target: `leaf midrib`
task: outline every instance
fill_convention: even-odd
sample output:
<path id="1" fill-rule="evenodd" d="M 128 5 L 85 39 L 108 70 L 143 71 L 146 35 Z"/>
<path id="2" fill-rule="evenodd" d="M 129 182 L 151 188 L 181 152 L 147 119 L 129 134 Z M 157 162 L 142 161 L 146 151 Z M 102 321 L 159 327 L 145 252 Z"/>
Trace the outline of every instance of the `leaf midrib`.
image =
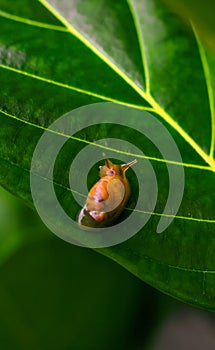
<path id="1" fill-rule="evenodd" d="M 136 13 L 131 1 L 132 0 L 127 0 L 134 22 L 141 52 L 143 68 L 145 73 L 146 79 L 146 93 L 148 96 L 147 102 L 153 107 L 158 115 L 162 118 L 178 132 L 202 158 L 205 162 L 209 164 L 209 166 L 215 169 L 215 162 L 213 158 L 213 138 L 212 138 L 210 154 L 208 156 L 203 150 L 194 140 L 190 135 L 186 133 L 184 129 L 180 127 L 180 125 L 174 121 L 172 117 L 157 103 L 150 92 L 150 83 L 149 70 L 147 61 L 146 56 L 144 52 L 144 39 L 142 35 L 137 13 Z M 211 113 L 212 123 L 212 137 L 213 137 L 215 132 L 214 127 L 215 129 L 214 122 L 214 109 L 212 109 L 213 96 L 211 95 L 211 91 L 210 81 L 208 85 L 208 80 L 206 75 L 204 75 L 206 80 L 206 85 L 208 90 L 208 94 Z M 204 65 L 204 58 L 206 61 L 206 57 L 202 58 L 202 50 L 200 50 L 200 40 L 196 35 L 196 39 L 199 46 L 200 55 L 202 62 L 203 69 L 204 73 L 208 73 L 208 69 L 209 69 L 208 65 Z M 193 28 L 194 33 L 195 35 L 194 26 Z"/>
<path id="2" fill-rule="evenodd" d="M 121 101 L 111 99 L 111 98 L 80 89 L 69 85 L 54 81 L 41 77 L 10 67 L 4 65 L 0 65 L 2 67 L 27 76 L 37 79 L 42 80 L 48 83 L 51 83 L 83 93 L 91 95 L 91 96 L 117 103 L 126 105 L 128 106 L 145 110 L 150 110 L 156 112 L 161 116 L 166 113 L 157 103 L 151 95 L 150 93 L 142 91 L 145 97 L 147 96 L 147 100 L 154 108 L 147 107 L 143 107 L 125 103 Z M 119 151 L 115 149 L 111 149 L 107 147 L 107 150 L 111 150 L 120 153 L 124 153 L 138 158 L 145 158 L 151 160 L 173 164 L 183 166 L 205 170 L 210 170 L 215 171 L 215 168 L 211 167 L 198 165 L 194 164 L 180 163 L 172 161 L 146 156 L 142 156 L 125 152 Z M 14 116 L 8 114 L 2 110 L 1 112 L 12 118 L 14 118 L 20 121 L 28 124 L 34 127 L 36 127 L 44 130 L 48 130 L 41 126 L 29 122 Z M 0 15 L 3 15 L 8 18 L 15 20 L 21 21 L 20 17 L 11 15 L 4 12 L 0 10 Z M 67 135 L 63 134 L 62 136 L 69 138 L 73 138 L 81 142 L 84 142 L 89 144 L 93 144 L 98 147 L 102 147 L 100 145 L 92 143 L 88 141 L 71 137 L 71 135 Z M 42 26 L 42 23 L 34 21 L 29 20 L 25 20 L 26 24 Z M 48 24 L 44 24 L 44 28 L 47 28 L 47 26 L 51 29 L 62 28 L 58 26 L 53 26 Z M 145 58 L 143 58 L 144 68 L 145 72 L 147 72 L 148 72 L 147 63 Z M 37 0 L 44 5 L 48 3 L 44 0 Z M 62 31 L 70 32 L 69 28 L 61 27 L 65 29 Z M 128 0 L 130 9 L 131 9 L 131 4 L 130 0 Z M 176 122 L 172 121 L 176 124 L 174 128 L 179 127 Z M 171 119 L 166 121 L 171 125 Z M 132 16 L 134 16 L 136 12 L 132 11 Z M 156 215 L 164 215 L 159 213 L 153 213 Z M 165 118 L 173 119 L 167 115 Z M 143 49 L 141 51 L 142 55 L 144 55 Z M 200 149 L 199 151 L 204 153 L 206 153 Z M 186 217 L 182 217 L 180 218 L 186 219 Z M 187 219 L 195 219 L 187 217 Z M 139 22 L 135 21 L 136 25 Z M 185 140 L 187 139 L 181 135 Z M 202 220 L 197 218 L 195 220 Z M 149 79 L 148 73 L 147 73 L 148 79 Z M 203 155 L 203 159 L 205 160 Z"/>
<path id="3" fill-rule="evenodd" d="M 139 26 L 138 20 L 135 16 L 135 12 L 130 1 L 128 0 L 129 7 L 134 20 L 135 25 L 140 46 L 143 63 L 146 79 L 146 93 L 141 89 L 132 81 L 129 82 L 130 78 L 129 77 L 125 78 L 125 75 L 118 67 L 110 67 L 116 72 L 116 68 L 118 69 L 118 74 L 132 86 L 152 107 L 142 107 L 137 105 L 126 103 L 122 101 L 117 100 L 75 87 L 55 81 L 26 72 L 4 65 L 0 65 L 0 67 L 40 80 L 66 88 L 98 98 L 115 103 L 122 104 L 130 107 L 142 109 L 155 112 L 177 131 L 191 146 L 201 157 L 208 165 L 209 163 L 210 170 L 215 171 L 215 162 L 212 156 L 213 155 L 214 147 L 213 136 L 215 135 L 215 131 L 214 112 L 212 119 L 212 139 L 211 146 L 210 155 L 207 155 L 199 145 L 189 136 L 153 98 L 149 91 L 150 82 L 149 79 L 149 73 L 146 58 L 144 54 L 144 45 L 143 40 Z M 0 11 L 0 16 L 16 21 L 31 25 L 36 26 L 47 29 L 64 31 L 73 34 L 71 30 L 67 27 L 62 27 L 48 24 L 27 19 L 21 18 L 21 17 L 9 14 L 3 11 Z M 51 10 L 52 7 L 44 0 L 37 0 L 46 7 L 49 6 L 49 11 L 53 14 Z M 73 27 L 64 19 L 66 23 L 62 24 Z M 102 60 L 110 66 L 110 61 Z M 56 10 L 55 16 L 58 20 L 58 13 Z M 97 55 L 102 59 L 99 50 Z M 209 99 L 211 102 L 211 92 L 209 95 Z M 212 111 L 212 104 L 210 101 L 211 113 Z M 90 47 L 93 52 L 94 48 Z M 83 41 L 86 41 L 85 37 Z"/>
<path id="4" fill-rule="evenodd" d="M 144 99 L 154 108 L 159 116 L 163 119 L 175 130 L 182 136 L 185 140 L 215 172 L 215 160 L 206 153 L 182 127 L 176 122 L 172 118 L 154 99 L 150 92 L 142 90 L 138 85 L 134 82 L 114 63 L 103 53 L 96 47 L 82 34 L 61 15 L 50 3 L 45 0 L 38 0 L 56 19 L 66 27 L 68 31 L 78 39 L 93 52 L 122 78 Z M 143 64 L 146 64 L 146 60 L 144 60 Z M 131 15 L 134 16 L 134 10 Z M 144 68 L 146 72 L 146 65 Z M 144 43 L 141 44 L 144 45 Z"/>

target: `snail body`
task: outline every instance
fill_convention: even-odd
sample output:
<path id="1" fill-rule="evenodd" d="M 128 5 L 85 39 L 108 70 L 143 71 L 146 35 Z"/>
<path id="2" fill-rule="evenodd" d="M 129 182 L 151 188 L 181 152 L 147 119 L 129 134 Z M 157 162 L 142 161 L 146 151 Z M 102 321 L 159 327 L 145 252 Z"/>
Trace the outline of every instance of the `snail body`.
<path id="1" fill-rule="evenodd" d="M 100 179 L 90 190 L 87 197 L 86 202 L 84 206 L 80 212 L 78 219 L 78 223 L 84 226 L 97 228 L 111 226 L 121 214 L 126 204 L 130 194 L 130 188 L 129 183 L 125 175 L 127 169 L 136 163 L 138 161 L 134 160 L 126 164 L 116 164 L 112 163 L 109 159 L 105 159 L 105 166 L 100 166 Z"/>

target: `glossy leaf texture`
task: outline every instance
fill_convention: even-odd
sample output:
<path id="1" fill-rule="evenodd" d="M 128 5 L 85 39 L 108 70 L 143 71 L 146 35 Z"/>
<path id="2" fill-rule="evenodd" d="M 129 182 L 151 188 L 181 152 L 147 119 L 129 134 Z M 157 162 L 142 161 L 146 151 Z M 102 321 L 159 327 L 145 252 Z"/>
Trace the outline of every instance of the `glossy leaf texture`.
<path id="1" fill-rule="evenodd" d="M 1 111 L 0 134 L 0 184 L 32 206 L 29 177 L 32 155 L 39 138 L 49 125 L 66 112 L 85 105 L 104 101 L 149 111 L 159 119 L 174 137 L 183 158 L 183 163 L 174 166 L 184 166 L 186 186 L 182 204 L 176 217 L 165 232 L 158 235 L 155 228 L 163 211 L 168 192 L 168 179 L 165 162 L 160 161 L 161 155 L 150 142 L 139 135 L 133 135 L 131 130 L 123 129 L 116 126 L 112 129 L 107 125 L 99 129 L 89 128 L 79 133 L 77 140 L 71 140 L 65 149 L 55 175 L 55 187 L 61 202 L 76 216 L 78 206 L 71 207 L 66 165 L 85 144 L 86 139 L 90 143 L 99 138 L 120 137 L 126 140 L 135 140 L 136 144 L 150 159 L 158 178 L 159 194 L 155 211 L 146 226 L 131 239 L 119 245 L 98 250 L 103 254 L 118 262 L 138 277 L 162 291 L 185 302 L 208 309 L 215 309 L 215 220 L 214 213 L 215 191 L 215 167 L 214 154 L 215 132 L 214 94 L 215 84 L 215 58 L 202 43 L 194 22 L 186 25 L 159 0 L 98 1 L 64 0 L 18 1 L 14 4 L 0 0 L 0 74 L 1 84 L 0 107 Z M 89 175 L 89 183 L 95 183 L 95 172 Z M 135 182 L 135 176 L 131 171 L 130 180 Z M 134 187 L 131 202 L 135 198 Z"/>

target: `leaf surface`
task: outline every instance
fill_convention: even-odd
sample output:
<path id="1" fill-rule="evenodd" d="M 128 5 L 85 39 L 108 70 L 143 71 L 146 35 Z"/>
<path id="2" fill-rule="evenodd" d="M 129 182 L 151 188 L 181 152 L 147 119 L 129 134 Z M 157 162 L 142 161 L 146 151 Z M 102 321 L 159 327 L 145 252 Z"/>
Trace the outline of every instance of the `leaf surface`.
<path id="1" fill-rule="evenodd" d="M 153 157 L 152 163 L 159 180 L 159 195 L 155 211 L 146 226 L 131 239 L 117 246 L 100 250 L 100 252 L 108 256 L 145 281 L 170 295 L 192 304 L 210 309 L 215 309 L 214 283 L 215 279 L 215 261 L 214 257 L 215 241 L 214 235 L 215 219 L 214 215 L 215 185 L 214 177 L 215 169 L 214 153 L 215 129 L 214 96 L 215 86 L 215 60 L 211 53 L 202 44 L 194 24 L 186 26 L 159 1 L 133 0 L 127 1 L 92 1 L 87 3 L 79 0 L 47 1 L 19 1 L 12 5 L 1 0 L 0 5 L 1 32 L 0 37 L 1 120 L 0 135 L 0 183 L 8 190 L 24 200 L 27 204 L 32 205 L 29 181 L 32 155 L 39 138 L 51 123 L 68 111 L 88 104 L 107 101 L 149 111 L 161 121 L 173 136 L 182 154 L 183 163 L 175 166 L 184 166 L 186 183 L 183 201 L 176 217 L 166 231 L 158 236 L 156 232 L 157 224 L 162 214 L 168 192 L 168 183 L 166 165 L 162 162 L 160 153 L 141 136 L 135 137 L 130 130 L 121 130 L 118 126 L 112 130 L 106 125 L 98 131 L 91 129 L 80 131 L 78 140 L 71 140 L 62 157 L 62 164 L 58 168 L 55 179 L 56 192 L 67 207 L 70 205 L 68 174 L 64 167 L 84 145 L 84 141 L 93 142 L 96 138 L 119 137 L 129 140 L 132 138 L 148 157 Z M 91 173 L 90 182 L 95 182 L 95 173 Z M 134 174 L 130 172 L 130 180 L 134 182 Z M 73 213 L 79 209 L 74 204 Z"/>

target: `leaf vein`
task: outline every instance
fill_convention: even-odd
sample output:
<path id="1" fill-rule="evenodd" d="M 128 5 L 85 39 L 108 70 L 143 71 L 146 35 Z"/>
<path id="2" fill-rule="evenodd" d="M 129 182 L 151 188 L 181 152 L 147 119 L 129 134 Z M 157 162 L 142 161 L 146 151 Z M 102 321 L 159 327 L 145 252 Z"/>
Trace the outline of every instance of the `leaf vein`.
<path id="1" fill-rule="evenodd" d="M 15 15 L 0 10 L 0 17 L 6 18 L 10 20 L 28 25 L 29 25 L 41 28 L 58 31 L 67 32 L 68 34 L 68 29 L 62 26 L 53 25 L 46 23 L 33 20 Z"/>
<path id="2" fill-rule="evenodd" d="M 78 39 L 87 47 L 93 52 L 114 71 L 142 97 L 145 99 L 147 95 L 146 94 L 132 79 L 113 62 L 110 56 L 109 56 L 103 52 L 97 47 L 90 42 L 90 40 L 81 33 L 71 24 L 53 7 L 45 0 L 37 0 L 48 10 L 67 28 L 70 33 Z"/>
<path id="3" fill-rule="evenodd" d="M 129 247 L 125 245 L 123 246 L 123 250 L 128 252 L 129 255 L 132 255 L 139 259 L 143 259 L 151 261 L 153 264 L 153 262 L 158 265 L 163 266 L 177 270 L 180 270 L 193 273 L 208 274 L 215 274 L 215 271 L 213 270 L 203 270 L 191 268 L 187 268 L 182 266 L 176 265 L 172 265 L 156 259 L 144 254 L 139 254 L 135 251 L 133 250 Z M 136 271 L 136 272 L 132 269 L 134 274 L 141 278 L 142 280 L 142 276 Z M 114 260 L 116 259 L 116 258 L 110 255 L 108 256 Z M 119 264 L 121 262 L 117 260 L 116 260 Z M 135 271 L 137 265 L 135 265 Z"/>
<path id="4" fill-rule="evenodd" d="M 92 51 L 111 68 L 144 99 L 153 107 L 158 115 L 163 119 L 175 130 L 181 135 L 184 139 L 201 157 L 215 172 L 215 161 L 208 156 L 204 151 L 192 138 L 183 128 L 179 126 L 177 122 L 158 104 L 150 93 L 145 91 L 141 88 L 124 72 L 112 61 L 110 57 L 106 55 L 98 48 L 86 37 L 81 33 L 60 14 L 48 1 L 44 0 L 37 0 L 63 24 L 67 27 L 69 32 L 77 38 L 87 47 Z"/>
<path id="5" fill-rule="evenodd" d="M 148 65 L 146 56 L 145 51 L 144 44 L 144 40 L 141 29 L 140 23 L 138 17 L 135 12 L 134 6 L 132 4 L 132 0 L 127 0 L 134 23 L 136 30 L 138 41 L 140 49 L 143 67 L 145 75 L 146 92 L 148 92 L 149 94 L 150 88 L 150 78 Z"/>
<path id="6" fill-rule="evenodd" d="M 211 117 L 211 141 L 210 152 L 210 156 L 213 160 L 214 153 L 215 141 L 215 109 L 213 92 L 213 88 L 211 78 L 210 68 L 209 67 L 208 62 L 204 48 L 202 44 L 199 36 L 193 23 L 191 22 L 192 27 L 196 40 L 198 47 L 201 60 L 205 78 L 208 95 L 210 109 Z"/>
<path id="7" fill-rule="evenodd" d="M 13 166 L 14 166 L 24 171 L 32 174 L 46 181 L 53 183 L 53 184 L 73 193 L 75 193 L 81 196 L 82 197 L 86 197 L 83 194 L 67 186 L 63 185 L 52 179 L 47 178 L 40 175 L 31 171 L 30 169 L 23 167 L 18 164 L 11 161 L 12 160 L 4 159 L 2 156 L 1 158 L 2 160 L 7 162 Z M 125 207 L 126 210 L 140 212 L 144 214 L 149 214 L 154 216 L 167 217 L 172 217 L 172 216 L 176 219 L 190 220 L 199 222 L 200 223 L 204 223 L 215 224 L 215 220 L 213 219 L 206 219 L 192 218 L 184 216 L 174 216 L 170 214 L 166 214 L 153 212 L 148 211 L 138 210 Z M 172 266 L 175 268 L 177 267 Z M 172 267 L 171 264 L 170 267 Z M 209 271 L 204 271 L 207 272 Z"/>
<path id="8" fill-rule="evenodd" d="M 5 69 L 13 72 L 19 74 L 26 76 L 30 78 L 39 80 L 49 84 L 51 84 L 77 92 L 106 101 L 111 102 L 130 107 L 137 108 L 143 110 L 152 111 L 153 113 L 154 109 L 151 107 L 140 106 L 138 105 L 132 104 L 122 101 L 114 99 L 110 97 L 91 92 L 91 91 L 86 90 L 56 81 L 40 76 L 30 73 L 27 72 L 19 69 L 4 65 L 5 64 L 0 64 L 1 69 Z"/>
<path id="9" fill-rule="evenodd" d="M 212 171 L 211 167 L 194 164 L 184 163 L 182 163 L 178 162 L 149 156 L 136 154 L 119 150 L 109 147 L 95 143 L 85 140 L 69 135 L 61 133 L 58 132 L 49 128 L 44 127 L 40 125 L 32 123 L 26 120 L 20 118 L 4 111 L 0 110 L 1 113 L 5 115 L 22 123 L 24 123 L 30 126 L 35 127 L 44 131 L 47 131 L 52 133 L 58 135 L 68 138 L 74 139 L 74 140 L 88 144 L 107 150 L 115 152 L 119 154 L 123 154 L 128 155 L 132 157 L 142 159 L 146 159 L 158 162 L 172 164 L 172 165 L 183 166 L 189 168 L 197 169 L 202 170 Z"/>

